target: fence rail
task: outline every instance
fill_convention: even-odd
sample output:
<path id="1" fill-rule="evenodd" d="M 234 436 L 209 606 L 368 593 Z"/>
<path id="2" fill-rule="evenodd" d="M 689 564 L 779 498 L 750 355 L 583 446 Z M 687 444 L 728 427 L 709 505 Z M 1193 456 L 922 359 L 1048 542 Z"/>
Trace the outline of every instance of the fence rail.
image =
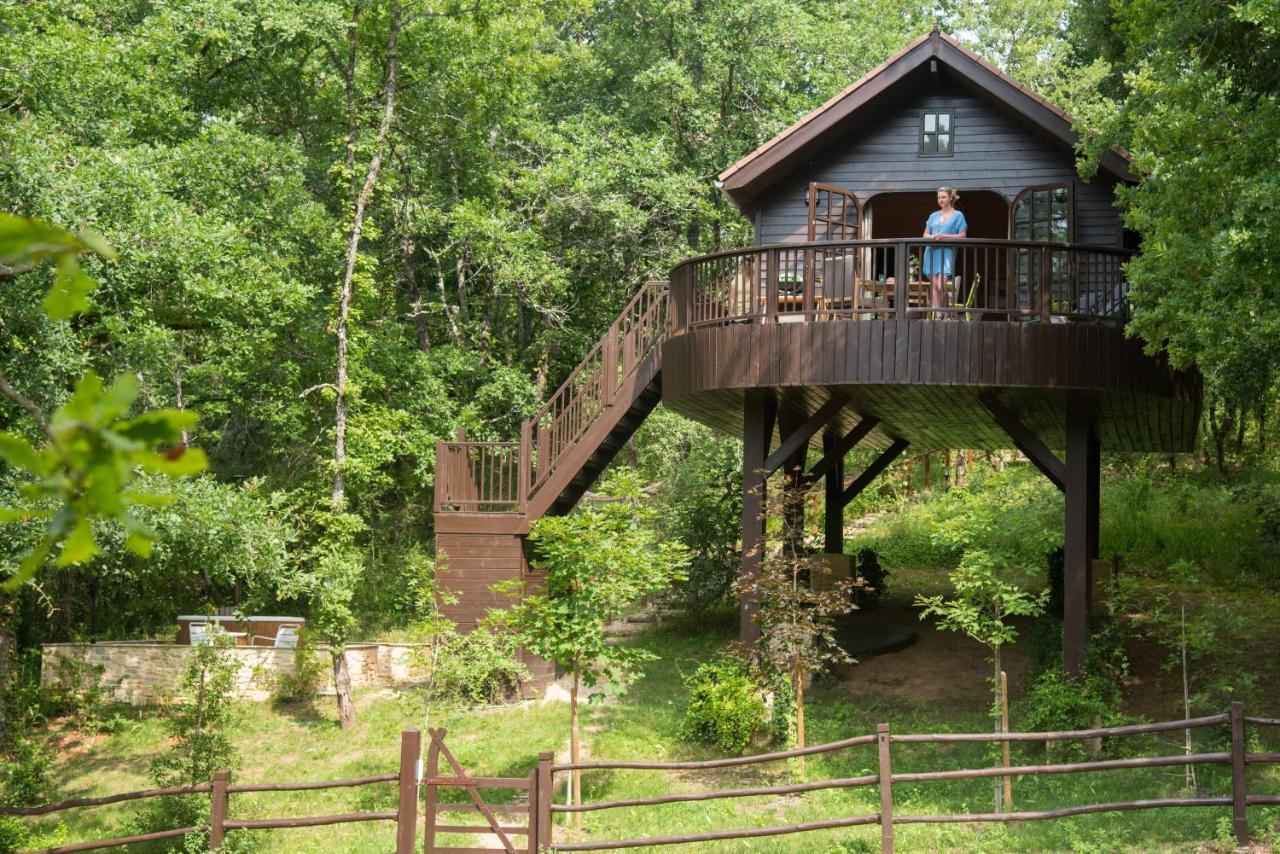
<path id="1" fill-rule="evenodd" d="M 216 772 L 210 784 L 153 789 L 25 807 L 0 807 L 0 815 L 41 816 L 67 810 L 157 797 L 209 794 L 211 798 L 210 850 L 219 850 L 228 831 L 316 827 L 370 821 L 395 822 L 397 854 L 414 852 L 418 814 L 425 812 L 423 845 L 429 854 L 460 854 L 485 848 L 441 846 L 439 834 L 482 834 L 495 838 L 507 854 L 518 852 L 611 850 L 783 835 L 856 826 L 880 826 L 882 852 L 893 852 L 895 826 L 913 824 L 1037 821 L 1106 812 L 1193 807 L 1231 807 L 1233 832 L 1239 845 L 1248 845 L 1247 807 L 1280 805 L 1280 794 L 1248 793 L 1246 782 L 1247 766 L 1280 762 L 1280 753 L 1246 753 L 1246 726 L 1280 727 L 1280 719 L 1244 716 L 1242 703 L 1233 703 L 1230 713 L 1182 720 L 1059 732 L 894 734 L 886 723 L 874 733 L 792 750 L 706 761 L 596 761 L 556 764 L 551 752 L 543 752 L 527 776 L 485 777 L 468 775 L 445 744 L 445 729 L 430 729 L 424 769 L 421 737 L 417 729 L 402 732 L 399 771 L 338 781 L 232 784 L 228 772 Z M 894 785 L 1164 767 L 1190 764 L 1230 766 L 1230 795 L 1156 798 L 1063 806 L 1053 809 L 951 814 L 895 814 Z M 555 842 L 553 815 L 748 797 L 773 797 L 814 791 L 877 786 L 880 807 L 878 812 L 812 821 L 677 835 Z M 556 773 L 598 770 L 676 771 L 756 765 L 875 744 L 877 759 L 875 774 L 775 786 L 758 786 L 574 804 L 552 804 Z M 1043 742 L 1129 736 L 1229 725 L 1230 751 L 1035 765 L 1012 765 L 939 771 L 893 772 L 893 745 L 1015 741 Z M 233 820 L 229 815 L 231 794 L 345 788 L 397 782 L 397 810 L 313 816 Z M 46 854 L 66 854 L 180 837 L 195 830 L 188 827 L 43 849 Z M 526 803 L 486 803 L 480 791 L 494 788 L 514 790 Z M 482 823 L 441 823 L 440 815 L 461 812 L 481 814 Z M 462 789 L 465 801 L 439 801 L 439 788 Z M 520 816 L 524 824 L 499 821 L 498 815 Z M 511 837 L 525 838 L 518 846 Z"/>
<path id="2" fill-rule="evenodd" d="M 877 746 L 877 774 L 781 786 L 726 789 L 714 791 L 566 805 L 545 803 L 545 819 L 538 822 L 540 845 L 554 851 L 589 851 L 674 845 L 705 841 L 760 837 L 860 825 L 880 825 L 882 853 L 894 851 L 894 828 L 899 825 L 965 822 L 1035 821 L 1098 813 L 1184 807 L 1232 806 L 1233 830 L 1240 845 L 1248 844 L 1247 806 L 1280 804 L 1280 795 L 1248 794 L 1244 771 L 1250 763 L 1280 762 L 1280 754 L 1245 753 L 1245 725 L 1280 726 L 1280 719 L 1244 717 L 1242 704 L 1234 703 L 1230 713 L 1182 720 L 1059 732 L 893 734 L 888 724 L 880 724 L 876 733 L 794 750 L 702 762 L 670 761 L 597 761 L 555 764 L 550 753 L 541 754 L 538 777 L 550 788 L 555 774 L 582 770 L 621 769 L 668 771 L 752 765 L 873 744 Z M 1212 797 L 1160 798 L 1066 806 L 1054 809 L 1007 812 L 930 815 L 895 815 L 893 785 L 973 779 L 1049 775 L 1188 765 L 1218 764 L 1231 767 L 1232 794 Z M 731 798 L 772 796 L 835 788 L 853 788 L 868 786 L 879 787 L 880 810 L 876 813 L 809 822 L 678 835 L 555 843 L 550 815 Z M 1118 737 L 1219 726 L 1231 725 L 1231 751 L 1036 765 L 1010 765 L 955 770 L 895 773 L 892 768 L 893 745 L 1001 742 L 1043 742 Z"/>

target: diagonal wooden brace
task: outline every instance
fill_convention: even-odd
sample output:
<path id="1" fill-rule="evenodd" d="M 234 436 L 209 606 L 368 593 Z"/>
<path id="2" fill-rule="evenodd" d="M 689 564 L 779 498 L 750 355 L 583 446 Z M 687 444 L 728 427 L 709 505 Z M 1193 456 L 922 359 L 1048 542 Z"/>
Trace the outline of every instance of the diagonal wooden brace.
<path id="1" fill-rule="evenodd" d="M 765 459 L 764 469 L 766 475 L 771 474 L 784 464 L 791 456 L 805 447 L 812 438 L 835 418 L 848 402 L 849 398 L 842 394 L 836 394 L 821 407 L 803 424 L 788 436 L 782 438 L 778 448 Z"/>
<path id="2" fill-rule="evenodd" d="M 857 477 L 844 491 L 841 497 L 842 507 L 846 506 L 859 494 L 896 459 L 910 445 L 905 439 L 895 439 L 892 444 Z"/>
<path id="3" fill-rule="evenodd" d="M 1018 449 L 1061 491 L 1066 491 L 1067 466 L 1018 417 L 992 394 L 984 394 L 979 397 L 980 402 L 992 416 L 996 422 L 1011 438 Z"/>
<path id="4" fill-rule="evenodd" d="M 840 439 L 823 458 L 816 463 L 812 469 L 801 478 L 800 485 L 801 489 L 808 489 L 821 478 L 838 462 L 842 460 L 857 444 L 874 430 L 880 423 L 878 419 L 868 417 L 861 420 L 850 432 Z"/>

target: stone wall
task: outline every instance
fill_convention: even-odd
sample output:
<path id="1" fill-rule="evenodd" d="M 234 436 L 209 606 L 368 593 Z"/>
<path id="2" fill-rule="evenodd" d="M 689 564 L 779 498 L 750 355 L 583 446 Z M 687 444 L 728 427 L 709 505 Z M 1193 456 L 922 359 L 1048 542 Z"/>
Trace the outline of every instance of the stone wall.
<path id="1" fill-rule="evenodd" d="M 95 682 L 109 691 L 116 700 L 134 705 L 143 705 L 164 702 L 176 693 L 191 647 L 179 644 L 150 641 L 121 641 L 90 644 L 45 644 L 42 651 L 42 684 L 53 684 L 65 677 L 78 679 L 83 688 Z M 416 677 L 412 659 L 413 644 L 364 643 L 347 645 L 346 655 L 353 688 L 411 683 Z M 240 663 L 233 695 L 239 698 L 260 701 L 269 699 L 280 677 L 296 673 L 295 650 L 264 647 L 232 647 L 226 651 Z M 323 675 L 322 690 L 331 690 L 331 658 L 327 646 L 319 645 L 313 651 Z"/>

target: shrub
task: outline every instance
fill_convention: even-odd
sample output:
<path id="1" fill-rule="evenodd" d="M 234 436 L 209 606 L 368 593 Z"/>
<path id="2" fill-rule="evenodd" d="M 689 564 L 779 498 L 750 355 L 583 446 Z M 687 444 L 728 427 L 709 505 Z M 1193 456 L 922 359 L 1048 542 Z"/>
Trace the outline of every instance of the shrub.
<path id="1" fill-rule="evenodd" d="M 49 774 L 50 758 L 30 737 L 19 736 L 14 741 L 0 768 L 0 788 L 3 792 L 0 802 L 7 806 L 33 806 L 50 801 L 54 790 Z"/>
<path id="2" fill-rule="evenodd" d="M 451 633 L 445 638 L 436 657 L 433 678 L 433 688 L 438 698 L 470 706 L 499 704 L 518 697 L 520 681 L 529 677 L 528 669 L 519 661 L 516 638 L 509 633 L 481 626 L 464 635 Z"/>
<path id="3" fill-rule="evenodd" d="M 1118 725 L 1124 722 L 1124 717 L 1118 710 L 1121 698 L 1116 685 L 1104 676 L 1097 674 L 1088 674 L 1079 679 L 1069 677 L 1059 668 L 1052 668 L 1040 674 L 1017 705 L 1017 713 L 1022 722 L 1017 729 L 1034 732 L 1075 730 Z M 1046 754 L 1051 759 L 1071 759 L 1083 755 L 1083 745 L 1079 742 L 1054 741 L 1046 743 Z"/>
<path id="4" fill-rule="evenodd" d="M 317 657 L 315 647 L 309 632 L 305 628 L 299 633 L 297 643 L 294 649 L 294 669 L 292 673 L 284 673 L 277 676 L 272 699 L 282 703 L 308 701 L 314 698 L 327 675 L 328 669 L 323 660 Z"/>
<path id="5" fill-rule="evenodd" d="M 28 833 L 24 822 L 16 817 L 0 815 L 0 854 L 12 854 L 26 848 L 28 843 Z"/>
<path id="6" fill-rule="evenodd" d="M 770 716 L 763 692 L 746 661 L 736 656 L 727 655 L 701 665 L 684 683 L 691 693 L 682 730 L 682 737 L 688 740 L 710 744 L 725 751 L 740 752 L 749 745 L 753 737 L 770 723 Z"/>

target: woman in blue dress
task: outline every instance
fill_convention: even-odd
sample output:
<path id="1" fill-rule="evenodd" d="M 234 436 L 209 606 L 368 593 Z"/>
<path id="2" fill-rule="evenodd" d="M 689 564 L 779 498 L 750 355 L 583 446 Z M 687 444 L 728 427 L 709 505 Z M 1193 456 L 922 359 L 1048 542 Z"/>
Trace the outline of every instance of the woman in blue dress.
<path id="1" fill-rule="evenodd" d="M 967 222 L 963 213 L 954 207 L 960 197 L 958 192 L 949 187 L 940 187 L 937 192 L 938 210 L 933 212 L 927 219 L 923 238 L 931 240 L 940 240 L 965 238 L 967 234 Z M 934 308 L 947 306 L 945 284 L 951 280 L 954 274 L 955 249 L 930 247 L 924 250 L 922 262 L 922 272 L 929 279 L 931 304 Z"/>

